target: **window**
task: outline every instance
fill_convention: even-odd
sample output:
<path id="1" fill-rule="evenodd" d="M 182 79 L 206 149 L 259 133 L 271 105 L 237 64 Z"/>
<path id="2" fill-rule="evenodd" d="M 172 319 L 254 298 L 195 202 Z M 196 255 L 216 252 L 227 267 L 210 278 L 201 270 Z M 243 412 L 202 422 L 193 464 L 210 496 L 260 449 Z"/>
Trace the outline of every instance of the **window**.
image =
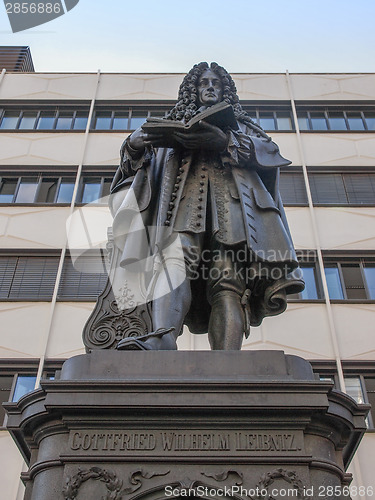
<path id="1" fill-rule="evenodd" d="M 37 176 L 5 177 L 0 178 L 0 203 L 71 203 L 75 180 L 74 177 L 57 177 L 45 175 Z"/>
<path id="2" fill-rule="evenodd" d="M 303 109 L 305 106 L 300 106 L 297 112 L 298 116 L 298 123 L 301 131 L 306 131 L 310 130 L 319 131 L 375 131 L 375 110 L 371 109 L 361 111 L 360 104 L 357 109 L 337 110 L 338 106 L 331 107 L 332 109 L 328 106 L 323 109 L 316 108 L 309 110 Z"/>
<path id="3" fill-rule="evenodd" d="M 366 404 L 370 403 L 372 407 L 366 421 L 367 427 L 374 431 L 375 415 L 375 364 L 367 362 L 362 363 L 352 363 L 343 361 L 344 379 L 346 389 L 346 393 L 354 399 L 358 404 Z M 332 381 L 338 390 L 340 386 L 336 366 L 332 363 L 324 362 L 322 366 L 320 361 L 312 363 L 315 374 L 316 372 L 319 376 L 320 380 L 325 381 Z"/>
<path id="4" fill-rule="evenodd" d="M 76 110 L 63 107 L 54 108 L 52 109 L 11 109 L 3 111 L 2 116 L 0 113 L 0 129 L 7 130 L 36 130 L 40 131 L 47 130 L 85 130 L 88 117 L 88 108 L 84 110 L 82 109 Z"/>
<path id="5" fill-rule="evenodd" d="M 332 263 L 332 259 L 325 257 L 325 274 L 328 286 L 329 296 L 331 300 L 374 300 L 375 270 L 375 263 L 368 259 L 362 258 L 353 258 L 333 259 L 337 261 Z"/>
<path id="6" fill-rule="evenodd" d="M 259 124 L 264 130 L 269 131 L 286 131 L 293 130 L 293 123 L 291 109 L 285 106 L 283 109 L 274 110 L 270 108 L 251 107 L 243 104 L 243 108 L 253 120 Z"/>
<path id="7" fill-rule="evenodd" d="M 57 272 L 58 262 L 58 257 L 42 257 L 26 256 L 16 257 L 11 256 L 7 257 L 0 257 L 0 299 L 33 300 L 49 300 L 52 296 Z"/>
<path id="8" fill-rule="evenodd" d="M 299 205 L 299 204 L 306 205 L 308 204 L 307 196 L 304 179 L 302 173 L 289 173 L 281 171 L 280 179 L 280 183 L 279 187 L 282 200 L 284 204 Z"/>
<path id="9" fill-rule="evenodd" d="M 10 401 L 15 402 L 25 395 L 34 390 L 36 381 L 37 367 L 38 369 L 37 362 L 31 361 L 20 364 L 15 368 L 13 361 L 10 365 L 9 360 L 0 362 L 0 427 L 3 426 L 5 411 L 1 405 L 1 403 Z M 62 361 L 47 361 L 42 375 L 42 379 L 55 379 L 56 370 L 61 369 Z"/>
<path id="10" fill-rule="evenodd" d="M 161 117 L 165 116 L 166 109 L 160 110 L 160 108 L 151 109 L 122 107 L 121 109 L 113 110 L 98 108 L 95 112 L 92 123 L 92 129 L 99 130 L 134 130 L 140 127 L 146 120 L 148 116 Z"/>
<path id="11" fill-rule="evenodd" d="M 113 175 L 109 176 L 103 177 L 94 177 L 86 176 L 82 177 L 80 194 L 78 197 L 77 202 L 84 203 L 107 203 L 105 197 L 109 195 L 110 191 L 110 187 L 112 182 Z"/>
<path id="12" fill-rule="evenodd" d="M 27 301 L 42 300 L 47 301 L 51 300 L 55 284 L 59 260 L 59 256 L 0 256 L 0 300 L 12 300 Z M 106 261 L 104 256 L 83 256 L 73 263 L 69 256 L 65 260 L 58 294 L 58 298 L 62 300 L 80 299 L 87 300 L 94 300 L 102 291 L 107 281 Z"/>
<path id="13" fill-rule="evenodd" d="M 70 258 L 65 261 L 59 289 L 58 293 L 58 297 L 63 300 L 76 299 L 96 299 L 103 290 L 107 282 L 108 274 L 106 270 L 104 258 L 87 256 L 83 256 L 78 258 L 74 263 Z"/>
<path id="14" fill-rule="evenodd" d="M 305 289 L 301 292 L 297 294 L 292 294 L 288 296 L 289 299 L 296 300 L 314 300 L 321 299 L 322 297 L 321 289 L 320 284 L 320 280 L 318 276 L 317 263 L 305 264 L 302 263 L 300 264 L 303 275 L 303 278 L 305 282 Z"/>

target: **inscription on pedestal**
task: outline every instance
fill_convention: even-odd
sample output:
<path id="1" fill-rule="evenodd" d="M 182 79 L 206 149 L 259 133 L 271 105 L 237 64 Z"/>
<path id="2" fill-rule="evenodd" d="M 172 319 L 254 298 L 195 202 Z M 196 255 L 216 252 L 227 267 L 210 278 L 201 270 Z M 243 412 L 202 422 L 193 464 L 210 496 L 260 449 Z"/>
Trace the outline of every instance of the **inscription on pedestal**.
<path id="1" fill-rule="evenodd" d="M 70 450 L 79 454 L 113 454 L 126 455 L 129 451 L 134 457 L 134 453 L 155 455 L 164 454 L 175 455 L 200 452 L 213 452 L 226 455 L 241 455 L 249 453 L 270 454 L 303 454 L 303 436 L 301 431 L 293 432 L 283 430 L 270 432 L 265 430 L 251 430 L 212 432 L 201 430 L 188 431 L 184 430 L 152 430 L 148 432 L 140 430 L 134 431 L 112 430 L 90 430 L 85 431 L 79 430 L 70 431 L 69 446 Z"/>

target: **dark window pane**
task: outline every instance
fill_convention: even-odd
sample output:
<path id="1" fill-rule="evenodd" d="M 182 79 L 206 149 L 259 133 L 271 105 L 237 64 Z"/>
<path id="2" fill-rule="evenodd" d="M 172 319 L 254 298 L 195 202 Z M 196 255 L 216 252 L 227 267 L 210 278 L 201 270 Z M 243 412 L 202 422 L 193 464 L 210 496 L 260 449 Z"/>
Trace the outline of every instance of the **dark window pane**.
<path id="1" fill-rule="evenodd" d="M 347 130 L 347 127 L 345 119 L 343 112 L 329 112 L 329 119 L 330 129 L 333 130 Z"/>
<path id="2" fill-rule="evenodd" d="M 27 180 L 22 179 L 17 192 L 16 196 L 15 203 L 33 203 L 34 201 L 38 185 L 38 181 L 33 179 Z"/>
<path id="3" fill-rule="evenodd" d="M 366 281 L 369 297 L 367 298 L 375 300 L 375 266 L 366 265 L 364 268 L 364 273 Z"/>
<path id="4" fill-rule="evenodd" d="M 0 203 L 12 203 L 13 201 L 15 191 L 17 186 L 18 181 L 17 177 L 13 179 L 3 179 L 0 185 Z"/>
<path id="5" fill-rule="evenodd" d="M 52 179 L 44 178 L 41 183 L 36 201 L 36 202 L 43 203 L 53 203 L 55 199 L 56 191 L 58 182 L 57 178 Z"/>
<path id="6" fill-rule="evenodd" d="M 0 257 L 0 299 L 8 298 L 17 264 L 17 257 L 13 257 L 9 256 L 10 257 Z"/>
<path id="7" fill-rule="evenodd" d="M 289 112 L 277 112 L 277 122 L 278 130 L 292 130 L 292 121 L 291 116 Z"/>
<path id="8" fill-rule="evenodd" d="M 65 181 L 63 179 L 60 185 L 59 190 L 56 201 L 58 203 L 69 203 L 71 202 L 74 188 L 74 182 L 70 181 Z"/>
<path id="9" fill-rule="evenodd" d="M 111 123 L 111 119 L 112 113 L 110 112 L 96 112 L 94 123 L 94 129 L 101 130 L 106 130 L 110 129 Z"/>
<path id="10" fill-rule="evenodd" d="M 8 298 L 19 299 L 40 299 L 49 300 L 52 296 L 57 272 L 58 262 L 58 258 L 54 257 L 19 257 L 10 292 Z"/>
<path id="11" fill-rule="evenodd" d="M 265 130 L 275 130 L 276 128 L 275 122 L 273 114 L 274 113 L 260 112 L 259 115 L 260 126 Z"/>
<path id="12" fill-rule="evenodd" d="M 298 123 L 300 130 L 310 130 L 310 127 L 307 112 L 299 112 L 298 115 Z"/>
<path id="13" fill-rule="evenodd" d="M 85 112 L 77 112 L 76 117 L 74 121 L 73 129 L 78 130 L 85 130 L 87 125 L 88 114 Z"/>
<path id="14" fill-rule="evenodd" d="M 346 393 L 353 398 L 356 402 L 361 404 L 365 402 L 365 400 L 361 384 L 360 377 L 356 376 L 357 377 L 345 377 L 344 379 L 345 381 Z"/>
<path id="15" fill-rule="evenodd" d="M 100 257 L 81 257 L 73 263 L 71 259 L 66 259 L 64 265 L 59 290 L 58 296 L 65 299 L 74 298 L 80 298 L 95 299 L 102 291 L 106 285 L 108 276 L 102 258 Z"/>
<path id="16" fill-rule="evenodd" d="M 48 129 L 53 129 L 55 118 L 55 113 L 53 112 L 41 112 L 37 125 L 37 129 L 43 130 Z"/>
<path id="17" fill-rule="evenodd" d="M 374 427 L 375 425 L 375 378 L 369 377 L 365 377 L 365 383 L 368 401 L 371 404 L 371 408 L 370 413 L 372 417 L 372 427 Z"/>
<path id="18" fill-rule="evenodd" d="M 315 266 L 313 267 L 303 267 L 302 269 L 303 277 L 305 281 L 305 288 L 301 295 L 302 299 L 306 300 L 311 299 L 318 299 L 318 294 L 316 280 L 315 270 Z"/>
<path id="19" fill-rule="evenodd" d="M 112 179 L 105 179 L 103 185 L 103 189 L 101 194 L 102 198 L 109 196 L 110 192 L 110 187 L 112 183 Z"/>
<path id="20" fill-rule="evenodd" d="M 4 114 L 0 127 L 2 129 L 14 129 L 16 128 L 20 113 L 15 111 L 6 111 Z"/>
<path id="21" fill-rule="evenodd" d="M 113 126 L 112 128 L 116 130 L 128 130 L 129 112 L 126 112 L 122 113 L 117 112 L 114 117 Z"/>
<path id="22" fill-rule="evenodd" d="M 339 174 L 309 174 L 309 179 L 312 197 L 314 203 L 335 204 L 345 204 L 348 202 L 343 180 L 342 176 Z"/>
<path id="23" fill-rule="evenodd" d="M 327 130 L 327 124 L 325 116 L 323 112 L 311 112 L 310 114 L 312 126 L 313 131 L 314 130 Z"/>
<path id="24" fill-rule="evenodd" d="M 358 265 L 341 264 L 342 272 L 348 300 L 349 299 L 367 299 L 366 294 L 360 268 Z"/>
<path id="25" fill-rule="evenodd" d="M 134 130 L 138 128 L 146 121 L 147 115 L 147 111 L 139 111 L 133 110 L 131 119 L 130 124 L 130 130 Z"/>
<path id="26" fill-rule="evenodd" d="M 60 112 L 57 120 L 56 129 L 61 130 L 70 130 L 72 127 L 73 112 Z"/>
<path id="27" fill-rule="evenodd" d="M 360 113 L 351 112 L 347 112 L 347 116 L 350 130 L 363 130 L 365 129 L 363 121 Z"/>
<path id="28" fill-rule="evenodd" d="M 92 179 L 88 180 L 84 180 L 82 198 L 81 202 L 84 203 L 88 203 L 93 202 L 99 199 L 100 198 L 101 184 L 101 180 L 99 179 Z"/>
<path id="29" fill-rule="evenodd" d="M 307 197 L 303 175 L 297 173 L 289 174 L 282 172 L 280 176 L 280 189 L 281 197 L 284 203 L 289 204 L 307 204 Z"/>
<path id="30" fill-rule="evenodd" d="M 18 375 L 17 378 L 16 384 L 13 396 L 12 401 L 16 402 L 17 401 L 23 396 L 28 393 L 34 390 L 36 380 L 36 376 L 32 375 Z"/>
<path id="31" fill-rule="evenodd" d="M 35 121 L 37 116 L 37 112 L 24 112 L 18 128 L 21 129 L 34 129 Z"/>
<path id="32" fill-rule="evenodd" d="M 374 131 L 375 129 L 375 113 L 373 112 L 365 112 L 365 117 L 368 130 L 370 130 Z"/>
<path id="33" fill-rule="evenodd" d="M 375 204 L 375 174 L 344 174 L 343 177 L 348 198 L 349 203 L 358 204 Z"/>
<path id="34" fill-rule="evenodd" d="M 5 416 L 5 411 L 3 407 L 2 408 L 2 403 L 5 402 L 9 401 L 11 389 L 12 387 L 14 377 L 13 375 L 9 376 L 5 375 L 7 376 L 0 376 L 0 427 L 2 427 Z"/>
<path id="35" fill-rule="evenodd" d="M 326 267 L 324 268 L 329 294 L 330 299 L 343 299 L 344 297 L 338 269 L 337 267 Z"/>

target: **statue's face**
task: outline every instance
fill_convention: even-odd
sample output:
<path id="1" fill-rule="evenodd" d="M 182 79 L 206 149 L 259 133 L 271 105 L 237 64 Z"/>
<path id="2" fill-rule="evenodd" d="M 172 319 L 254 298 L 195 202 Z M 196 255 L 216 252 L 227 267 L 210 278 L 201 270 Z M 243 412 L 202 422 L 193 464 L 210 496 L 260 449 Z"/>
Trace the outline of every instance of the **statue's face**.
<path id="1" fill-rule="evenodd" d="M 220 102 L 221 102 L 223 94 L 223 86 L 221 81 L 219 77 L 211 70 L 207 68 L 202 74 L 199 79 L 197 88 L 197 92 L 199 100 L 200 105 L 211 106 Z"/>

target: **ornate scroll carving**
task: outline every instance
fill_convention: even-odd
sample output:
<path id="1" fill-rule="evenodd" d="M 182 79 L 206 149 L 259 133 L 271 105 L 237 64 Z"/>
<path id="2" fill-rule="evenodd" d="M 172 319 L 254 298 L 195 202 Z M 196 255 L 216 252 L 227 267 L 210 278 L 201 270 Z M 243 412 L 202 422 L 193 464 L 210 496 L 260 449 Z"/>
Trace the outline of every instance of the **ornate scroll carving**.
<path id="1" fill-rule="evenodd" d="M 294 497 L 303 500 L 307 500 L 311 497 L 306 496 L 305 493 L 306 489 L 302 482 L 298 477 L 295 471 L 289 471 L 279 468 L 264 474 L 260 477 L 260 481 L 258 482 L 257 487 L 260 492 L 268 491 L 268 488 L 273 484 L 276 479 L 282 479 L 291 485 L 296 491 L 298 496 Z M 270 498 L 268 494 L 264 495 L 260 494 L 262 495 L 255 497 L 259 500 L 265 500 Z"/>
<path id="2" fill-rule="evenodd" d="M 214 479 L 219 482 L 221 482 L 227 480 L 230 475 L 234 475 L 238 477 L 238 478 L 234 483 L 235 485 L 239 485 L 243 484 L 243 473 L 232 470 L 228 470 L 220 473 L 214 473 L 202 472 L 201 474 L 207 477 L 213 478 Z"/>
<path id="3" fill-rule="evenodd" d="M 169 474 L 170 470 L 163 472 L 149 472 L 139 469 L 131 473 L 128 478 L 130 486 L 123 488 L 123 481 L 118 478 L 114 472 L 105 470 L 98 467 L 93 467 L 88 470 L 83 470 L 79 469 L 78 473 L 73 476 L 67 478 L 63 493 L 65 500 L 75 500 L 82 484 L 90 479 L 97 480 L 105 484 L 107 492 L 102 498 L 102 500 L 122 500 L 124 495 L 132 493 L 141 488 L 142 484 L 142 479 L 149 479 L 155 476 L 161 476 Z"/>
<path id="4" fill-rule="evenodd" d="M 97 349 L 115 349 L 119 341 L 126 337 L 137 337 L 145 335 L 152 330 L 150 308 L 149 304 L 137 305 L 128 283 L 124 281 L 116 296 L 114 295 L 110 278 L 108 280 L 104 290 L 98 298 L 96 305 L 87 322 L 83 330 L 83 340 L 87 352 Z M 111 267 L 114 266 L 118 259 L 118 251 L 112 248 L 111 255 Z"/>

